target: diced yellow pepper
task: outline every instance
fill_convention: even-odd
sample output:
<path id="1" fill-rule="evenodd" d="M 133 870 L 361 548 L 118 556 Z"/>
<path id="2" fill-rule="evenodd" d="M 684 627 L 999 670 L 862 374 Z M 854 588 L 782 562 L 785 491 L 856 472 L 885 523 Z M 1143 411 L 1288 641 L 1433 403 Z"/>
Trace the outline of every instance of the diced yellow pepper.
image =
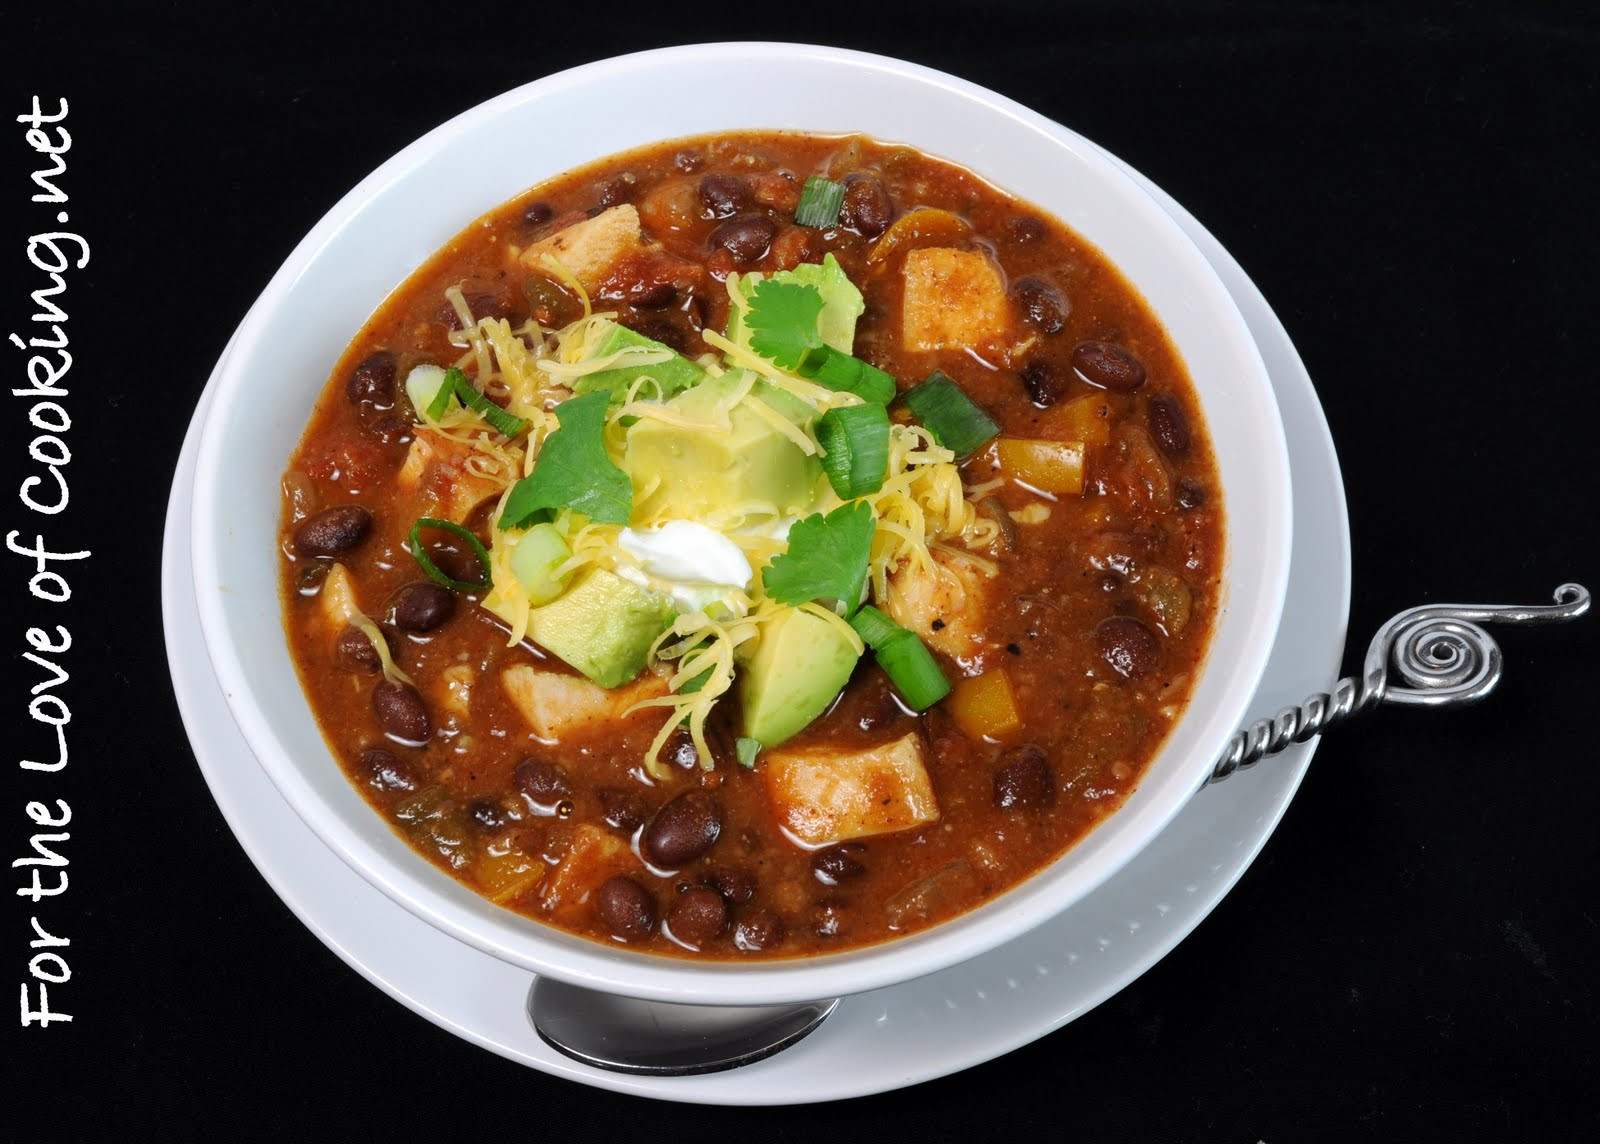
<path id="1" fill-rule="evenodd" d="M 953 246 L 964 242 L 971 234 L 972 226 L 959 216 L 940 208 L 918 208 L 902 216 L 891 225 L 868 254 L 869 265 L 882 262 L 898 253 L 926 246 Z"/>
<path id="2" fill-rule="evenodd" d="M 1042 492 L 1075 495 L 1082 493 L 1084 485 L 1084 463 L 1085 447 L 1082 441 L 1049 441 L 1001 437 L 995 445 L 1000 467 L 1007 476 Z"/>
<path id="3" fill-rule="evenodd" d="M 1058 433 L 1062 440 L 1080 441 L 1087 445 L 1103 446 L 1109 443 L 1112 411 L 1111 402 L 1104 394 L 1092 393 L 1075 398 L 1056 409 L 1049 423 L 1052 430 Z"/>
<path id="4" fill-rule="evenodd" d="M 1009 677 L 1005 669 L 995 669 L 976 676 L 957 681 L 946 701 L 948 711 L 959 729 L 971 739 L 1001 739 L 1021 729 L 1022 723 Z"/>

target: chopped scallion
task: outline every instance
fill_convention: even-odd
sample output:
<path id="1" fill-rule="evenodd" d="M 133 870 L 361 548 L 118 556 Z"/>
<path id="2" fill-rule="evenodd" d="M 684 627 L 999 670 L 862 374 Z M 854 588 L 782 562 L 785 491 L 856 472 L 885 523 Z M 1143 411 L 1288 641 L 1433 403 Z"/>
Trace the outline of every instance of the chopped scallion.
<path id="1" fill-rule="evenodd" d="M 860 359 L 824 345 L 809 352 L 799 366 L 798 371 L 802 376 L 836 390 L 854 393 L 865 401 L 886 404 L 894 398 L 897 388 L 894 377 Z"/>
<path id="2" fill-rule="evenodd" d="M 409 548 L 415 560 L 429 578 L 448 587 L 465 592 L 480 592 L 490 588 L 490 555 L 477 537 L 468 529 L 451 521 L 424 517 L 417 520 L 409 532 Z M 443 572 L 433 561 L 421 539 L 421 533 L 424 528 L 449 533 L 464 543 L 473 554 L 483 572 L 482 580 L 466 581 L 456 579 Z"/>
<path id="3" fill-rule="evenodd" d="M 887 469 L 890 433 L 890 423 L 886 409 L 882 404 L 868 403 L 831 409 L 820 418 L 816 426 L 817 439 L 823 450 L 822 466 L 832 488 L 841 499 L 848 501 L 881 490 Z"/>
<path id="4" fill-rule="evenodd" d="M 935 370 L 925 381 L 906 392 L 902 399 L 907 407 L 929 431 L 940 445 L 951 450 L 959 459 L 968 456 L 999 433 L 1000 426 L 952 380 L 942 372 Z"/>
<path id="5" fill-rule="evenodd" d="M 498 432 L 508 438 L 516 437 L 526 426 L 526 421 L 509 413 L 494 403 L 473 387 L 459 368 L 451 367 L 447 372 L 426 412 L 428 418 L 437 423 L 445 414 L 452 396 L 459 398 L 466 406 L 474 410 Z"/>
<path id="6" fill-rule="evenodd" d="M 834 182 L 821 176 L 812 175 L 806 179 L 794 217 L 797 226 L 823 228 L 833 227 L 837 224 L 846 188 L 842 183 Z"/>
<path id="7" fill-rule="evenodd" d="M 866 644 L 872 647 L 878 662 L 908 705 L 918 711 L 924 710 L 950 693 L 951 685 L 927 648 L 916 634 L 902 627 L 871 605 L 863 605 L 849 621 Z"/>

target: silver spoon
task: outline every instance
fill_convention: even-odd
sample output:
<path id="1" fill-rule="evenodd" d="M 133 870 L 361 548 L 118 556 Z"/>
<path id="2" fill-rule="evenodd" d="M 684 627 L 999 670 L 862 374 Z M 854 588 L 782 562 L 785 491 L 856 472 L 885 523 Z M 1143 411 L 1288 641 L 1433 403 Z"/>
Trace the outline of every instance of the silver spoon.
<path id="1" fill-rule="evenodd" d="M 839 1004 L 838 998 L 806 1003 L 762 1006 L 701 1006 L 645 1000 L 612 995 L 542 977 L 535 979 L 527 1000 L 529 1017 L 542 1039 L 562 1053 L 591 1066 L 616 1072 L 661 1076 L 684 1076 L 732 1069 L 758 1061 L 791 1046 L 819 1026 Z"/>
<path id="2" fill-rule="evenodd" d="M 1474 703 L 1492 692 L 1503 670 L 1500 648 L 1480 624 L 1544 624 L 1574 620 L 1589 611 L 1591 593 L 1579 584 L 1564 584 L 1555 591 L 1553 605 L 1531 606 L 1423 605 L 1398 614 L 1381 627 L 1369 646 L 1360 677 L 1343 678 L 1330 690 L 1241 729 L 1209 773 L 1206 784 L 1222 781 L 1235 772 L 1382 703 L 1441 707 Z M 547 978 L 536 978 L 526 1001 L 529 1018 L 543 1040 L 571 1058 L 607 1071 L 660 1076 L 692 1075 L 737 1068 L 780 1052 L 812 1032 L 838 1007 L 839 999 L 769 1006 L 700 1006 L 641 1000 L 598 992 Z M 1405 683 L 1397 687 L 1387 680 L 1391 666 Z"/>

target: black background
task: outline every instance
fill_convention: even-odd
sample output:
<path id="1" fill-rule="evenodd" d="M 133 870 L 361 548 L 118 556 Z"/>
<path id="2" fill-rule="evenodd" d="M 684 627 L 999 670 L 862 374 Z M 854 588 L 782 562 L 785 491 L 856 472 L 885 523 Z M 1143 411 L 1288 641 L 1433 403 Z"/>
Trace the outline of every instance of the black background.
<path id="1" fill-rule="evenodd" d="M 1394 610 L 1434 599 L 1541 602 L 1564 579 L 1600 586 L 1596 517 L 1596 254 L 1600 247 L 1600 27 L 1588 4 L 1481 5 L 1013 3 L 969 10 L 945 5 L 566 5 L 436 2 L 426 5 L 6 6 L 2 120 L 69 98 L 71 226 L 91 242 L 91 266 L 70 276 L 72 501 L 49 521 L 4 498 L 3 527 L 92 548 L 70 603 L 53 609 L 26 596 L 23 560 L 0 555 L 0 625 L 11 736 L 0 857 L 23 854 L 28 799 L 66 797 L 73 806 L 70 891 L 42 912 L 71 938 L 72 981 L 51 991 L 73 1024 L 6 1032 L 7 1128 L 15 1140 L 308 1136 L 480 1139 L 852 1139 L 1423 1140 L 1578 1139 L 1600 1128 L 1595 980 L 1600 927 L 1594 715 L 1600 621 L 1505 636 L 1506 681 L 1483 707 L 1445 714 L 1383 711 L 1330 739 L 1265 853 L 1220 908 L 1171 955 L 1110 1002 L 1054 1035 L 970 1072 L 897 1093 L 818 1107 L 724 1112 L 618 1097 L 528 1071 L 454 1038 L 381 995 L 312 937 L 268 890 L 225 827 L 195 767 L 166 682 L 158 602 L 160 527 L 180 438 L 212 364 L 249 304 L 306 229 L 364 174 L 426 130 L 490 96 L 569 65 L 667 43 L 746 38 L 827 42 L 887 53 L 950 71 L 1024 102 L 1110 148 L 1173 194 L 1236 255 L 1285 323 L 1318 387 L 1344 465 L 1354 543 L 1352 655 Z M 0 334 L 25 328 L 36 281 L 22 247 L 56 210 L 29 202 L 34 157 L 14 125 L 0 148 Z M 18 658 L 27 625 L 58 622 L 72 628 L 70 767 L 53 777 L 15 768 L 50 749 L 23 710 L 37 672 Z M 0 922 L 0 963 L 13 983 L 26 975 L 29 903 L 16 897 Z M 20 471 L 29 434 L 24 402 L 7 397 L 2 446 L 7 472 Z"/>

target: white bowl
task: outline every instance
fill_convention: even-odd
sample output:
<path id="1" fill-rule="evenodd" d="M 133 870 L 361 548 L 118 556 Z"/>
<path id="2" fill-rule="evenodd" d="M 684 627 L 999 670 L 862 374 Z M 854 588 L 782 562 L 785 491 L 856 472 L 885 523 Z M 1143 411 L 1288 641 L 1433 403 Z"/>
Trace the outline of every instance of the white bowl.
<path id="1" fill-rule="evenodd" d="M 718 1005 L 802 1000 L 858 992 L 927 974 L 985 952 L 1076 903 L 1154 838 L 1192 795 L 1246 712 L 1277 630 L 1286 586 L 1290 543 L 1289 472 L 1283 431 L 1265 368 L 1238 312 L 1208 263 L 1169 216 L 1092 143 L 1007 99 L 945 74 L 896 60 L 823 47 L 741 42 L 667 49 L 594 63 L 530 83 L 458 116 L 405 149 L 351 191 L 302 241 L 257 300 L 224 364 L 200 442 L 193 510 L 194 567 L 204 639 L 234 718 L 263 768 L 296 812 L 342 858 L 391 898 L 444 931 L 506 961 L 577 984 L 641 997 Z M 277 587 L 278 480 L 336 358 L 375 308 L 413 269 L 473 219 L 536 182 L 595 159 L 650 142 L 737 128 L 781 128 L 865 134 L 955 160 L 1055 215 L 1099 247 L 1143 293 L 1178 348 L 1196 384 L 1219 464 L 1227 515 L 1225 593 L 1212 647 L 1187 712 L 1141 783 L 1120 809 L 1063 858 L 992 903 L 951 922 L 883 945 L 824 957 L 749 964 L 701 963 L 654 957 L 585 941 L 493 905 L 416 855 L 345 779 L 313 720 L 288 655 Z"/>

